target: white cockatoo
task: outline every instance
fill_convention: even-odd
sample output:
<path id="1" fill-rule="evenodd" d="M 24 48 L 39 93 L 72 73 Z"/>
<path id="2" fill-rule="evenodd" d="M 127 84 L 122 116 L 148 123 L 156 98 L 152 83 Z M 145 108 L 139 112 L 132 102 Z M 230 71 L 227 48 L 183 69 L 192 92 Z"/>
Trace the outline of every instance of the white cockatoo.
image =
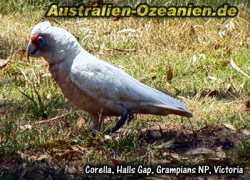
<path id="1" fill-rule="evenodd" d="M 107 62 L 100 60 L 83 49 L 71 33 L 61 28 L 53 26 L 47 21 L 36 24 L 32 30 L 30 40 L 27 49 L 28 56 L 38 57 L 42 57 L 49 63 L 49 70 L 52 76 L 61 89 L 66 98 L 70 100 L 75 105 L 81 109 L 88 112 L 92 118 L 92 129 L 98 130 L 100 129 L 100 125 L 104 118 L 108 116 L 121 116 L 110 132 L 114 132 L 123 126 L 125 122 L 129 122 L 133 118 L 133 114 L 141 113 L 142 114 L 147 114 L 162 115 L 175 114 L 188 117 L 192 116 L 183 103 L 169 96 L 138 81 L 119 68 L 115 67 Z"/>

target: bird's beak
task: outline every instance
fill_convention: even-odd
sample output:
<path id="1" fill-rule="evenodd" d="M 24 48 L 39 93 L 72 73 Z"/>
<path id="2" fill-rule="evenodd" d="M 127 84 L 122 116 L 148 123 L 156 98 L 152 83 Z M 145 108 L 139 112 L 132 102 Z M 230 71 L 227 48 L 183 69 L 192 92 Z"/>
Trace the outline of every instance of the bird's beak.
<path id="1" fill-rule="evenodd" d="M 29 42 L 29 43 L 27 47 L 27 59 L 29 62 L 29 56 L 31 56 L 35 54 L 36 53 L 38 49 L 33 43 Z"/>

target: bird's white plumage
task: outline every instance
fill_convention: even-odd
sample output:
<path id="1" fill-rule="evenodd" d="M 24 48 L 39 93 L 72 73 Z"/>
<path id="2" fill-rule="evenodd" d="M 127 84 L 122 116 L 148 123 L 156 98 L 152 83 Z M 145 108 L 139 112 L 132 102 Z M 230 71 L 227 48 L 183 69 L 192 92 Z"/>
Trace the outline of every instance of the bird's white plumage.
<path id="1" fill-rule="evenodd" d="M 31 35 L 33 35 L 37 33 L 44 32 L 46 32 L 49 27 L 50 29 L 51 25 L 48 21 L 44 21 L 44 22 L 39 23 L 33 27 L 32 32 L 31 30 Z"/>
<path id="2" fill-rule="evenodd" d="M 67 31 L 61 28 L 52 26 L 46 21 L 35 26 L 32 31 L 32 34 L 39 33 L 49 34 L 52 38 L 54 44 L 46 58 L 50 66 L 50 70 L 54 78 L 57 82 L 68 99 L 81 108 L 92 114 L 95 114 L 99 112 L 91 112 L 100 109 L 107 115 L 120 115 L 125 108 L 136 113 L 140 113 L 166 115 L 172 113 L 187 116 L 191 116 L 191 113 L 188 111 L 183 103 L 169 96 L 138 81 L 130 76 L 122 70 L 104 61 L 98 59 L 84 50 L 73 36 Z M 92 101 L 78 103 L 82 99 Z"/>
<path id="3" fill-rule="evenodd" d="M 149 87 L 145 85 L 133 78 L 123 71 L 117 68 L 106 62 L 101 61 L 85 52 L 81 52 L 74 60 L 71 68 L 71 72 L 70 76 L 72 81 L 83 91 L 92 97 L 96 97 L 96 101 L 103 101 L 101 102 L 112 101 L 118 104 L 122 104 L 127 107 L 131 109 L 136 109 L 136 106 L 142 106 L 147 105 L 160 107 L 180 111 L 186 111 L 188 112 L 184 104 L 177 100 L 155 89 Z"/>

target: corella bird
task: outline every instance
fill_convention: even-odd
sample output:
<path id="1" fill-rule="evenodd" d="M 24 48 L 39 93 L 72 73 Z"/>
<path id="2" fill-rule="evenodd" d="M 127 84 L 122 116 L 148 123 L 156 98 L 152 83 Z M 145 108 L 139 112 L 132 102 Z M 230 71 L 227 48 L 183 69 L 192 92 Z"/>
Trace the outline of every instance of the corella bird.
<path id="1" fill-rule="evenodd" d="M 106 116 L 120 116 L 115 125 L 111 130 L 111 132 L 115 132 L 124 125 L 125 122 L 128 122 L 133 119 L 133 115 L 138 113 L 145 114 L 163 115 L 174 114 L 188 117 L 192 116 L 183 103 L 169 96 L 138 81 L 120 69 L 115 67 L 107 62 L 100 60 L 83 49 L 72 34 L 61 28 L 53 26 L 47 21 L 45 21 L 34 26 L 31 33 L 31 38 L 27 48 L 28 56 L 38 57 L 42 57 L 49 63 L 49 70 L 52 76 L 61 89 L 66 98 L 70 100 L 75 105 L 81 109 L 88 112 L 91 116 L 91 126 L 92 130 L 100 130 L 101 123 Z"/>

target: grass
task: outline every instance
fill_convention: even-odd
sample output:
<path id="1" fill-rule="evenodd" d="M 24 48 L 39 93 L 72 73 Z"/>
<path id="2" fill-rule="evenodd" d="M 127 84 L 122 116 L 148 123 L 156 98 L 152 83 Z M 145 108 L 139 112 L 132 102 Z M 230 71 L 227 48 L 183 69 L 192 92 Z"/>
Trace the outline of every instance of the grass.
<path id="1" fill-rule="evenodd" d="M 6 1 L 6 6 L 0 6 L 4 10 L 0 17 L 0 24 L 4 24 L 0 29 L 0 59 L 10 59 L 8 65 L 0 70 L 0 152 L 3 159 L 0 163 L 0 170 L 2 164 L 12 158 L 16 160 L 17 165 L 22 161 L 40 164 L 42 159 L 60 175 L 60 172 L 69 173 L 76 170 L 76 174 L 81 174 L 83 169 L 78 169 L 89 163 L 94 164 L 137 163 L 153 164 L 158 163 L 207 163 L 211 161 L 201 156 L 194 158 L 185 155 L 183 151 L 179 152 L 178 148 L 171 151 L 167 148 L 160 148 L 171 135 L 170 131 L 177 133 L 174 140 L 189 140 L 190 132 L 195 132 L 199 134 L 200 130 L 207 127 L 220 128 L 218 136 L 220 144 L 215 145 L 207 144 L 206 146 L 217 152 L 219 147 L 227 142 L 224 137 L 225 132 L 231 131 L 227 137 L 234 143 L 236 153 L 231 157 L 229 151 L 225 150 L 227 154 L 225 162 L 247 164 L 249 151 L 249 137 L 241 133 L 242 130 L 250 129 L 250 115 L 245 104 L 250 95 L 250 82 L 248 78 L 240 74 L 230 66 L 230 57 L 245 72 L 249 74 L 250 62 L 250 32 L 250 11 L 246 4 L 240 4 L 240 15 L 232 19 L 152 19 L 148 18 L 102 19 L 49 19 L 52 24 L 65 28 L 75 35 L 83 47 L 93 54 L 123 69 L 131 75 L 148 85 L 161 90 L 184 101 L 195 116 L 189 121 L 185 118 L 174 116 L 163 117 L 138 115 L 130 125 L 126 126 L 121 134 L 110 138 L 101 133 L 95 137 L 91 136 L 88 127 L 88 115 L 70 104 L 63 96 L 60 90 L 48 73 L 46 62 L 42 59 L 32 59 L 28 62 L 23 51 L 26 47 L 31 29 L 43 16 L 44 11 L 30 4 L 23 4 L 24 11 L 13 5 L 14 1 Z M 166 135 L 165 139 L 153 141 L 158 132 L 152 135 L 143 134 L 143 130 L 156 128 L 161 125 Z M 60 120 L 47 124 L 33 125 L 38 122 L 65 114 Z M 208 138 L 214 134 L 212 129 L 210 134 L 205 134 Z M 26 128 L 26 124 L 31 124 L 32 128 Z M 31 168 L 26 174 L 35 170 Z M 219 158 L 220 162 L 224 162 L 223 158 Z M 125 28 L 129 32 L 122 32 Z M 234 138 L 242 142 L 237 143 Z M 199 143 L 203 146 L 207 142 Z M 40 6 L 40 1 L 35 2 Z M 177 135 L 184 132 L 183 136 Z M 196 142 L 195 137 L 191 142 Z M 112 125 L 108 121 L 107 126 Z M 188 161 L 183 160 L 188 157 Z M 151 140 L 147 141 L 148 136 Z M 133 29 L 130 33 L 129 29 Z"/>

